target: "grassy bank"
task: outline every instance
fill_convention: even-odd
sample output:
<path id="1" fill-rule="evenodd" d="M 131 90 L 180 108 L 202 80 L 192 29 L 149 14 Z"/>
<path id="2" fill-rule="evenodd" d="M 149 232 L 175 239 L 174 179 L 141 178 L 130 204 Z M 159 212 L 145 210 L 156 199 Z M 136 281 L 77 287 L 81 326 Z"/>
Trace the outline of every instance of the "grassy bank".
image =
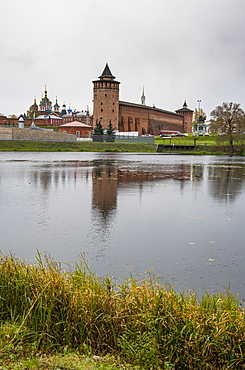
<path id="1" fill-rule="evenodd" d="M 164 287 L 150 276 L 147 280 L 137 282 L 132 277 L 122 285 L 116 287 L 110 277 L 100 278 L 88 269 L 85 262 L 81 261 L 74 270 L 67 272 L 62 270 L 60 264 L 50 259 L 44 259 L 38 254 L 36 264 L 30 264 L 10 256 L 0 256 L 0 363 L 4 366 L 12 366 L 26 357 L 31 356 L 33 358 L 56 353 L 65 354 L 75 351 L 81 361 L 83 356 L 91 358 L 95 356 L 114 356 L 114 363 L 102 361 L 90 366 L 111 369 L 122 368 L 117 364 L 128 363 L 141 369 L 236 369 L 245 367 L 245 315 L 235 299 L 227 292 L 226 296 L 218 293 L 212 297 L 207 294 L 199 300 L 195 293 L 178 294 L 171 288 Z M 74 363 L 71 367 L 63 367 L 63 369 L 83 369 Z M 50 365 L 50 369 L 60 369 Z"/>
<path id="2" fill-rule="evenodd" d="M 168 138 L 156 137 L 155 140 L 155 144 L 160 144 L 169 145 L 174 144 L 175 146 L 182 145 L 196 145 L 195 151 L 191 151 L 190 153 L 179 151 L 179 153 L 188 154 L 206 155 L 204 154 L 210 155 L 231 154 L 231 150 L 228 143 L 221 143 L 217 142 L 217 135 L 212 134 L 209 136 L 199 136 L 193 137 L 190 133 L 188 137 L 172 137 Z M 234 143 L 234 150 L 233 155 L 245 155 L 245 149 L 244 140 L 239 143 Z M 173 152 L 168 149 L 164 152 Z M 174 153 L 177 153 L 177 150 L 174 150 Z"/>
<path id="3" fill-rule="evenodd" d="M 154 146 L 153 144 L 131 143 L 95 143 L 87 141 L 77 142 L 51 142 L 4 140 L 0 140 L 0 151 L 26 151 L 30 152 L 34 151 L 49 152 L 55 152 L 59 151 L 64 152 L 79 152 L 77 151 L 86 152 L 123 152 L 154 153 L 156 152 L 157 144 L 175 144 L 175 150 L 166 150 L 166 153 L 176 153 L 197 155 L 214 154 L 230 154 L 230 150 L 229 146 L 220 146 L 216 145 L 215 136 L 205 137 L 198 137 L 196 141 L 197 148 L 189 153 L 185 151 L 176 151 L 176 145 L 194 145 L 193 139 L 190 135 L 189 137 L 176 137 L 168 139 L 164 139 L 156 136 Z M 235 154 L 244 155 L 245 149 L 244 145 L 235 145 Z"/>
<path id="4" fill-rule="evenodd" d="M 75 152 L 79 151 L 90 152 L 156 152 L 156 146 L 154 145 L 138 143 L 95 143 L 87 141 L 79 142 L 50 142 L 28 141 L 6 140 L 0 140 L 0 151 L 40 151 L 44 152 L 57 151 L 66 151 Z"/>

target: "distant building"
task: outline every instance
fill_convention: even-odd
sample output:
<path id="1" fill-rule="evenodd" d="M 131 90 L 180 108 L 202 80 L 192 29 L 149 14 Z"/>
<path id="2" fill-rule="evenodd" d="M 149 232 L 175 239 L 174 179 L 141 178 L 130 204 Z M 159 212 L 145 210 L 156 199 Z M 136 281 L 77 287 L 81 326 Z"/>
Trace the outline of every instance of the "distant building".
<path id="1" fill-rule="evenodd" d="M 59 126 L 58 131 L 60 132 L 72 134 L 76 135 L 79 138 L 88 138 L 92 137 L 92 135 L 93 127 L 84 123 L 77 121 L 73 121 Z"/>
<path id="2" fill-rule="evenodd" d="M 27 112 L 27 117 L 32 119 L 33 117 L 36 118 L 41 115 L 45 115 L 45 116 L 50 114 L 53 113 L 60 115 L 60 106 L 59 106 L 57 98 L 56 97 L 56 102 L 53 107 L 52 105 L 52 101 L 48 98 L 48 93 L 46 87 L 45 85 L 44 94 L 44 95 L 41 100 L 39 104 L 39 106 L 36 101 L 36 97 L 34 97 L 34 101 Z"/>
<path id="3" fill-rule="evenodd" d="M 52 103 L 48 97 L 47 94 L 47 90 L 45 85 L 44 96 L 41 100 L 39 105 L 39 109 L 40 113 L 42 113 L 47 114 L 52 112 Z"/>
<path id="4" fill-rule="evenodd" d="M 70 122 L 75 121 L 81 122 L 87 125 L 92 125 L 92 117 L 89 113 L 88 107 L 86 111 L 73 111 L 75 112 L 70 111 L 63 115 L 62 118 L 63 124 Z"/>
<path id="5" fill-rule="evenodd" d="M 52 102 L 48 97 L 48 93 L 45 85 L 44 94 L 40 102 L 38 107 L 36 100 L 36 96 L 34 99 L 34 103 L 32 104 L 27 112 L 27 116 L 30 120 L 34 118 L 37 125 L 44 126 L 59 126 L 66 123 L 71 122 L 75 120 L 83 123 L 87 125 L 92 125 L 92 117 L 89 113 L 89 110 L 83 111 L 72 111 L 71 106 L 67 110 L 65 103 L 62 106 L 61 112 L 59 103 L 58 105 L 58 100 L 56 97 L 56 103 L 52 107 Z"/>
<path id="6" fill-rule="evenodd" d="M 58 114 L 54 113 L 49 113 L 51 114 L 39 115 L 39 116 L 35 118 L 35 124 L 37 124 L 39 126 L 59 126 L 63 123 L 62 119 Z"/>
<path id="7" fill-rule="evenodd" d="M 192 117 L 193 111 L 187 108 L 186 102 L 184 103 L 183 108 L 174 112 L 169 111 L 158 108 L 145 105 L 146 98 L 144 94 L 144 88 L 141 98 L 141 104 L 137 104 L 129 102 L 119 101 L 119 88 L 120 82 L 115 80 L 115 78 L 112 74 L 107 63 L 99 79 L 93 81 L 93 126 L 95 126 L 96 122 L 100 122 L 105 130 L 107 128 L 110 121 L 114 129 L 118 130 L 120 132 L 133 132 L 138 131 L 140 136 L 141 135 L 148 133 L 156 135 L 160 133 L 161 130 L 174 130 L 182 132 L 192 132 Z"/>

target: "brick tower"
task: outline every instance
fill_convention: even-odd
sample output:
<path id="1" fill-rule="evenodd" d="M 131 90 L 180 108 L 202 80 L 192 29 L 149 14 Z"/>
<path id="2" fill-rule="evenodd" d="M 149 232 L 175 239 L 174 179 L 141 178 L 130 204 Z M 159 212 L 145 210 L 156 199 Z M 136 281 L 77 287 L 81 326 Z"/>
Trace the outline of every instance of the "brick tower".
<path id="1" fill-rule="evenodd" d="M 119 113 L 119 86 L 120 82 L 116 81 L 109 68 L 107 63 L 102 74 L 98 80 L 93 81 L 93 126 L 95 126 L 96 122 L 100 121 L 104 129 L 107 129 L 110 121 L 112 125 L 113 129 L 118 129 Z"/>
<path id="2" fill-rule="evenodd" d="M 192 124 L 193 114 L 193 110 L 189 109 L 187 106 L 187 104 L 185 100 L 183 106 L 183 107 L 175 111 L 178 114 L 182 115 L 184 118 L 184 132 L 187 133 L 191 133 L 192 131 Z"/>

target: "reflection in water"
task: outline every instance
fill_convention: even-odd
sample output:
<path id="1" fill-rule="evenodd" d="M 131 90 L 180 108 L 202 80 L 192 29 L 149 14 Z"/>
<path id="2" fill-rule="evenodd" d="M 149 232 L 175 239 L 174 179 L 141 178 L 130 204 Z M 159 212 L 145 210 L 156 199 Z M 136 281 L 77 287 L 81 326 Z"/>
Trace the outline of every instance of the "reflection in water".
<path id="1" fill-rule="evenodd" d="M 150 168 L 141 163 L 136 164 L 113 161 L 96 160 L 94 161 L 60 163 L 54 165 L 46 164 L 31 171 L 30 180 L 37 186 L 41 186 L 42 190 L 47 191 L 53 184 L 58 188 L 60 180 L 64 186 L 67 182 L 73 181 L 76 182 L 78 177 L 83 178 L 87 181 L 92 177 L 92 184 L 93 194 L 92 201 L 93 209 L 100 211 L 102 218 L 107 219 L 117 209 L 117 189 L 131 184 L 137 184 L 142 189 L 144 183 L 152 183 L 164 180 L 171 179 L 183 181 L 203 181 L 205 168 L 208 167 L 209 190 L 213 197 L 223 200 L 232 201 L 241 190 L 243 186 L 245 166 L 241 164 L 237 165 L 232 164 L 228 165 L 218 164 L 214 164 L 206 166 L 203 164 L 177 164 L 169 166 L 151 166 Z"/>
<path id="2" fill-rule="evenodd" d="M 202 164 L 193 164 L 192 167 L 192 180 L 195 181 L 199 181 L 203 180 L 204 169 L 204 165 Z"/>
<path id="3" fill-rule="evenodd" d="M 214 165 L 208 167 L 208 171 L 209 185 L 210 191 L 213 197 L 220 199 L 218 200 L 234 201 L 236 196 L 241 192 L 243 186 L 244 178 L 244 166 L 238 165 Z"/>
<path id="4" fill-rule="evenodd" d="M 132 186 L 132 184 L 137 185 L 137 189 L 142 191 L 144 183 L 155 182 L 166 179 L 173 179 L 185 181 L 186 180 L 190 180 L 190 172 L 191 166 L 184 164 L 178 165 L 174 170 L 170 168 L 164 171 L 163 169 L 154 172 L 145 168 L 141 170 L 141 166 L 136 166 L 136 168 L 130 169 L 124 164 L 125 168 L 119 168 L 119 164 L 111 162 L 109 164 L 103 161 L 97 162 L 95 167 L 92 172 L 93 196 L 92 204 L 94 209 L 97 208 L 101 213 L 103 219 L 107 219 L 109 215 L 113 216 L 113 211 L 116 210 L 117 204 L 117 192 L 119 187 L 122 188 L 126 186 Z"/>
<path id="5" fill-rule="evenodd" d="M 148 167 L 141 163 L 126 163 L 123 161 L 93 160 L 95 161 L 80 161 L 64 163 L 50 164 L 45 164 L 41 167 L 32 170 L 30 174 L 30 181 L 34 183 L 38 188 L 39 184 L 44 192 L 48 191 L 53 184 L 58 189 L 60 182 L 64 185 L 68 182 L 76 182 L 78 178 L 89 180 L 90 176 L 92 177 L 92 208 L 100 213 L 101 219 L 106 223 L 111 217 L 112 219 L 117 207 L 117 197 L 118 189 L 127 186 L 137 185 L 136 191 L 142 192 L 145 183 L 152 183 L 168 179 L 180 180 L 183 185 L 185 181 L 203 181 L 205 167 L 208 167 L 208 183 L 210 194 L 215 198 L 228 201 L 234 201 L 236 195 L 240 193 L 244 182 L 244 173 L 245 169 L 244 164 L 234 165 L 213 164 L 206 166 L 203 164 L 180 164 Z"/>
<path id="6" fill-rule="evenodd" d="M 97 208 L 101 213 L 102 219 L 106 221 L 110 217 L 108 216 L 113 216 L 113 212 L 117 206 L 117 175 L 118 171 L 117 168 L 111 165 L 108 166 L 104 164 L 94 168 L 92 172 L 92 180 L 93 192 L 92 203 L 93 209 Z"/>
<path id="7" fill-rule="evenodd" d="M 1 227 L 0 244 L 3 251 L 11 251 L 21 257 L 29 258 L 35 255 L 36 249 L 49 252 L 58 260 L 73 263 L 81 252 L 85 253 L 92 268 L 100 275 L 110 274 L 117 277 L 124 277 L 126 264 L 139 273 L 151 269 L 165 281 L 172 283 L 179 289 L 204 289 L 214 291 L 230 284 L 245 297 L 245 275 L 244 271 L 245 255 L 243 224 L 245 215 L 243 205 L 245 198 L 244 180 L 245 176 L 245 159 L 236 160 L 225 158 L 185 156 L 123 155 L 76 154 L 77 159 L 72 159 L 73 153 L 49 154 L 49 159 L 30 161 L 5 161 L 0 158 L 0 223 Z M 25 156 L 25 154 L 13 153 L 8 156 Z M 9 233 L 9 224 L 13 227 Z"/>
<path id="8" fill-rule="evenodd" d="M 42 186 L 44 190 L 48 190 L 48 189 L 51 185 L 52 174 L 50 170 L 50 166 L 45 166 L 44 170 L 40 173 L 40 181 Z"/>

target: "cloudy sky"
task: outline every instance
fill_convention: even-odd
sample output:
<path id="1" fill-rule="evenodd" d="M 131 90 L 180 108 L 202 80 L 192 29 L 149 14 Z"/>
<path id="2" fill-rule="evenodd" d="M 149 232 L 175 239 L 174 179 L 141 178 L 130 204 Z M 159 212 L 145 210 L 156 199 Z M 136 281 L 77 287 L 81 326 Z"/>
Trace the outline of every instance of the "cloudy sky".
<path id="1" fill-rule="evenodd" d="M 6 115 L 24 113 L 32 103 L 35 95 L 39 104 L 46 84 L 50 99 L 54 104 L 57 95 L 60 106 L 64 103 L 74 109 L 81 110 L 88 106 L 92 112 L 92 81 L 98 78 L 107 62 L 115 78 L 120 82 L 120 100 L 139 103 L 144 85 L 146 104 L 173 111 L 181 107 L 186 99 L 189 108 L 193 109 L 197 107 L 197 100 L 201 100 L 201 106 L 208 115 L 213 108 L 225 101 L 239 102 L 245 110 L 245 0 L 239 0 L 8 0 L 0 0 L 1 18 L 0 51 L 1 64 L 0 75 L 0 111 Z"/>

